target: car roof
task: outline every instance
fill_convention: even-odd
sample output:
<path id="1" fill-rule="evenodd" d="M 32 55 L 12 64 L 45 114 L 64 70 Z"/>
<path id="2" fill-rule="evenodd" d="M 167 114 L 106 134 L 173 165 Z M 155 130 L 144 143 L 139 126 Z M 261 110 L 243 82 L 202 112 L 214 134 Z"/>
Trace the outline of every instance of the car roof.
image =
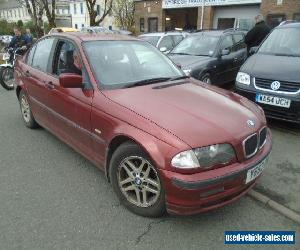
<path id="1" fill-rule="evenodd" d="M 171 31 L 173 32 L 160 32 L 150 33 L 146 33 L 139 36 L 157 36 L 172 35 L 183 35 L 188 33 L 186 32 L 179 32 L 173 31 L 175 32 Z"/>
<path id="2" fill-rule="evenodd" d="M 204 35 L 217 36 L 221 36 L 227 34 L 245 34 L 245 31 L 241 30 L 227 29 L 229 30 L 200 30 L 196 32 L 191 34 L 191 35 L 195 35 L 195 36 L 199 35 L 203 35 L 204 33 Z"/>
<path id="3" fill-rule="evenodd" d="M 114 41 L 121 41 L 136 40 L 136 41 L 140 40 L 131 36 L 117 34 L 111 33 L 97 33 L 77 32 L 69 32 L 67 33 L 57 33 L 49 35 L 51 37 L 63 37 L 71 39 L 78 39 L 82 41 L 98 41 L 96 40 L 103 41 L 107 41 L 111 40 Z"/>
<path id="4" fill-rule="evenodd" d="M 300 22 L 286 22 L 288 23 L 284 23 L 281 25 L 276 27 L 276 29 L 289 28 L 300 28 Z"/>

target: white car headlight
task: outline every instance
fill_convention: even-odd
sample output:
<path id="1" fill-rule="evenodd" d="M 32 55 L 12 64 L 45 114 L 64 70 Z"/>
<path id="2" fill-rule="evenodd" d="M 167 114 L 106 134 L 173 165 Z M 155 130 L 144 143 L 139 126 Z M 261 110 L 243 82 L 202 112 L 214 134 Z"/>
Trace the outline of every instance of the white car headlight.
<path id="1" fill-rule="evenodd" d="M 203 168 L 210 168 L 217 165 L 223 164 L 227 164 L 236 159 L 235 152 L 233 148 L 230 144 L 217 144 L 213 145 L 182 152 L 178 154 L 172 159 L 171 163 L 173 167 L 182 169 Z"/>
<path id="2" fill-rule="evenodd" d="M 236 79 L 237 82 L 242 84 L 249 85 L 250 85 L 251 81 L 251 78 L 249 74 L 241 72 L 238 72 Z"/>
<path id="3" fill-rule="evenodd" d="M 184 72 L 186 76 L 191 76 L 191 74 L 192 70 L 190 69 L 183 69 L 183 73 Z"/>
<path id="4" fill-rule="evenodd" d="M 171 163 L 173 167 L 184 169 L 196 168 L 200 167 L 199 163 L 195 154 L 192 149 L 188 151 L 185 151 L 178 154 L 172 159 Z"/>

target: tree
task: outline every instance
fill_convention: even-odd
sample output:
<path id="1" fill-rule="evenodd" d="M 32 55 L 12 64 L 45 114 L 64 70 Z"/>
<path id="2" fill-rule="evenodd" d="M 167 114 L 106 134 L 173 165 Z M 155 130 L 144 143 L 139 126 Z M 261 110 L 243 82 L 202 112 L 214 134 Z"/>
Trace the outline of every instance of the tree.
<path id="1" fill-rule="evenodd" d="M 86 3 L 90 19 L 90 26 L 99 26 L 99 25 L 112 10 L 113 4 L 113 0 L 103 0 L 102 2 L 104 5 L 104 9 L 101 16 L 98 19 L 97 14 L 98 14 L 97 11 L 96 6 L 97 0 L 86 0 Z"/>
<path id="2" fill-rule="evenodd" d="M 42 3 L 45 10 L 46 15 L 48 20 L 49 26 L 52 28 L 56 27 L 55 18 L 56 20 L 55 8 L 56 10 L 56 0 L 50 0 L 50 1 L 46 0 L 40 0 Z M 51 2 L 51 4 L 49 3 Z M 51 9 L 50 7 L 51 6 Z"/>
<path id="3" fill-rule="evenodd" d="M 128 30 L 130 31 L 134 31 L 134 4 L 133 0 L 115 0 L 113 7 L 113 12 L 115 19 L 116 25 L 122 29 Z"/>
<path id="4" fill-rule="evenodd" d="M 39 38 L 40 37 L 43 36 L 43 32 L 44 33 L 42 29 L 43 24 L 42 22 L 42 18 L 44 10 L 43 4 L 42 4 L 41 0 L 18 0 L 18 2 L 22 5 L 20 6 L 25 6 L 32 21 L 33 21 L 33 25 L 35 30 L 35 32 Z"/>

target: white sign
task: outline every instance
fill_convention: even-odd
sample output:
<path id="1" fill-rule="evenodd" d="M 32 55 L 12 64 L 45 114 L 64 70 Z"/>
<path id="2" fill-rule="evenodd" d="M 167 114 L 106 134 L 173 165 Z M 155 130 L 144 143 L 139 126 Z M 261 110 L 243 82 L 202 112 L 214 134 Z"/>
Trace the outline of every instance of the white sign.
<path id="1" fill-rule="evenodd" d="M 174 8 L 178 8 L 197 7 L 202 6 L 203 2 L 204 1 L 206 1 L 203 3 L 207 6 L 229 5 L 249 4 L 260 3 L 261 3 L 262 0 L 164 0 L 162 2 L 162 7 L 163 9 Z"/>

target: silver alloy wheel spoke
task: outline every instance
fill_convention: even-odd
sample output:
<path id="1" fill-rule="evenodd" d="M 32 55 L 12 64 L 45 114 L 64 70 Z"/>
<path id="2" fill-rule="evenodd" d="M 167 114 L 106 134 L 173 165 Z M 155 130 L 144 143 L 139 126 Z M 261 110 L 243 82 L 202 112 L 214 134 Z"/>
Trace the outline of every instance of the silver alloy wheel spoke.
<path id="1" fill-rule="evenodd" d="M 145 159 L 141 157 L 136 156 L 132 156 L 126 158 L 120 163 L 117 174 L 118 179 L 118 183 L 121 191 L 128 201 L 133 204 L 139 207 L 148 207 L 154 204 L 158 199 L 160 195 L 161 188 L 160 181 L 158 174 L 155 168 Z"/>
<path id="2" fill-rule="evenodd" d="M 145 186 L 144 189 L 149 192 L 155 194 L 159 193 L 158 192 L 158 191 L 147 186 Z"/>
<path id="3" fill-rule="evenodd" d="M 30 120 L 30 108 L 27 100 L 26 97 L 23 96 L 21 102 L 21 109 L 23 116 L 24 120 L 27 122 L 31 121 Z"/>
<path id="4" fill-rule="evenodd" d="M 157 188 L 159 185 L 157 182 L 149 178 L 145 180 L 145 182 Z"/>
<path id="5" fill-rule="evenodd" d="M 122 186 L 133 181 L 133 178 L 129 177 L 128 178 L 123 180 L 123 181 L 120 182 L 121 186 Z"/>

